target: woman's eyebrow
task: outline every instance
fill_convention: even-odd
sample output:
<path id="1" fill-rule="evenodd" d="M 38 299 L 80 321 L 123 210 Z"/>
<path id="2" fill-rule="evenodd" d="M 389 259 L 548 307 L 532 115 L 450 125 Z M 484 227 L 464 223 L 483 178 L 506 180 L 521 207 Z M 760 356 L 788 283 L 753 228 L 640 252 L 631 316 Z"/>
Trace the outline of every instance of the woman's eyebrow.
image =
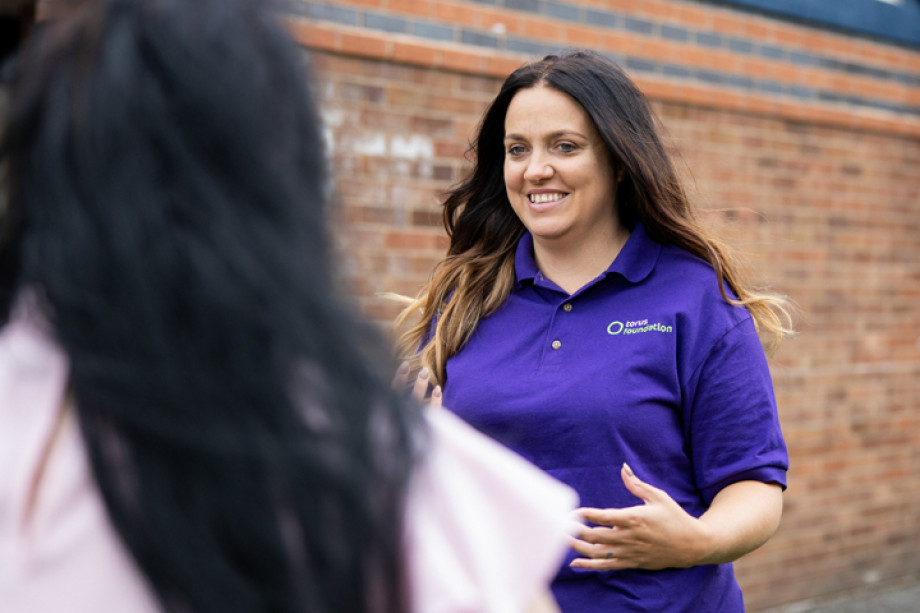
<path id="1" fill-rule="evenodd" d="M 566 136 L 575 136 L 587 140 L 588 137 L 574 130 L 558 130 L 547 135 L 550 140 Z M 504 140 L 528 140 L 525 136 L 517 134 L 507 134 L 504 138 Z"/>

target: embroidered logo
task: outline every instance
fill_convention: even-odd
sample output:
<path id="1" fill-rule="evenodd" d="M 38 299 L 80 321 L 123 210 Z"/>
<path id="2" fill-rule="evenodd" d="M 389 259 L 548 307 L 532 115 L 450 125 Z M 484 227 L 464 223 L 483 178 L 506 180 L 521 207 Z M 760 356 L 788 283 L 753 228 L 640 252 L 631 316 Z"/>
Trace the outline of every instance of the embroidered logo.
<path id="1" fill-rule="evenodd" d="M 659 322 L 649 323 L 649 319 L 642 319 L 623 322 L 619 321 L 614 321 L 609 324 L 607 328 L 607 333 L 612 336 L 638 334 L 650 332 L 669 333 L 673 332 L 672 326 L 666 325 Z"/>

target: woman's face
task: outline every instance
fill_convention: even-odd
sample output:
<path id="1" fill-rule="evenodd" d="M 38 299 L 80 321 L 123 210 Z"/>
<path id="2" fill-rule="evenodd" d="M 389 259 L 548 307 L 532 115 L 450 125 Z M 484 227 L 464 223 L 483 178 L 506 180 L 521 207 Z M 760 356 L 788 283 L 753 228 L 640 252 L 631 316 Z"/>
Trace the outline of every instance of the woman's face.
<path id="1" fill-rule="evenodd" d="M 615 204 L 617 181 L 603 143 L 586 111 L 571 96 L 546 86 L 537 86 L 519 91 L 512 99 L 505 117 L 505 147 L 504 176 L 508 198 L 515 212 L 525 226 L 534 236 L 535 246 L 551 248 L 577 246 L 596 249 L 613 238 L 619 227 Z"/>

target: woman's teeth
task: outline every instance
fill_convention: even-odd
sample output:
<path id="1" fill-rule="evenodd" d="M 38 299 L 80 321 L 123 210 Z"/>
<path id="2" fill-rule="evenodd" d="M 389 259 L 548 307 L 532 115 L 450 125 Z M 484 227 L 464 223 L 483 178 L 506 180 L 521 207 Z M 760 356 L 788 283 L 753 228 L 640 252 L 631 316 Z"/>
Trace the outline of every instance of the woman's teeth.
<path id="1" fill-rule="evenodd" d="M 547 203 L 556 201 L 563 198 L 566 195 L 563 193 L 542 193 L 540 194 L 530 194 L 529 199 L 531 203 Z"/>

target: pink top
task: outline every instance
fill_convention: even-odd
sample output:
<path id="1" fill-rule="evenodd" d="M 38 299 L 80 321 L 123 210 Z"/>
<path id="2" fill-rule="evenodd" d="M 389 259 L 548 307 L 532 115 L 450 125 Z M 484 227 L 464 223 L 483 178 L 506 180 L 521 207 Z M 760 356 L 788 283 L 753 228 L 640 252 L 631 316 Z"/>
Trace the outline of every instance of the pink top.
<path id="1" fill-rule="evenodd" d="M 0 608 L 5 613 L 111 613 L 162 613 L 154 595 L 112 528 L 88 464 L 79 429 L 65 399 L 68 359 L 37 320 L 19 316 L 0 331 L 0 478 Z M 406 542 L 414 611 L 421 613 L 521 613 L 554 575 L 564 553 L 570 512 L 577 504 L 575 493 L 472 429 L 447 411 L 434 411 L 429 415 L 433 442 L 430 453 L 418 469 L 410 489 L 406 522 Z"/>

